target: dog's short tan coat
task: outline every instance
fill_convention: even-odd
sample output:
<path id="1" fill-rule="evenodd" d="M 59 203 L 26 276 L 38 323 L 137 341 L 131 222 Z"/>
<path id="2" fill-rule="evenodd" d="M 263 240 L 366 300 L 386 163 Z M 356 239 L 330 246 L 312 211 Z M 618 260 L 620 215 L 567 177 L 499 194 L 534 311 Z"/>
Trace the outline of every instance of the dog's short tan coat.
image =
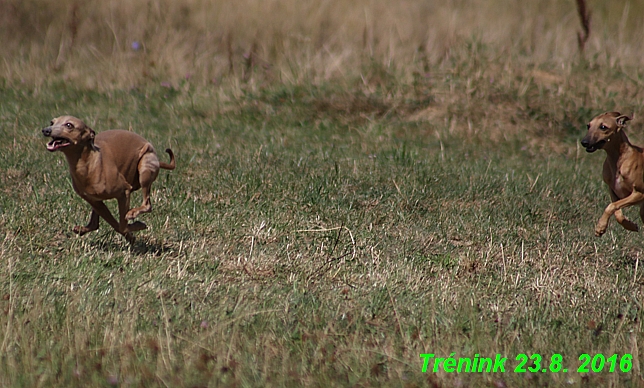
<path id="1" fill-rule="evenodd" d="M 593 152 L 599 149 L 605 150 L 607 155 L 603 165 L 603 180 L 608 185 L 612 202 L 606 207 L 595 228 L 595 236 L 602 236 L 606 231 L 610 217 L 614 214 L 617 222 L 629 231 L 638 231 L 638 226 L 623 215 L 621 209 L 635 205 L 640 205 L 640 217 L 644 222 L 644 179 L 644 152 L 642 148 L 631 144 L 624 130 L 626 123 L 632 118 L 617 112 L 607 112 L 597 116 L 588 123 L 588 132 L 581 142 L 588 152 Z"/>
<path id="2" fill-rule="evenodd" d="M 53 119 L 50 126 L 42 129 L 43 135 L 53 138 L 46 146 L 49 151 L 61 151 L 65 156 L 69 166 L 74 190 L 93 207 L 89 222 L 86 226 L 75 226 L 73 231 L 81 235 L 99 228 L 99 215 L 130 242 L 134 241 L 133 231 L 146 229 L 146 225 L 139 221 L 128 223 L 142 213 L 150 212 L 152 208 L 150 198 L 151 186 L 158 174 L 160 168 L 172 170 L 176 167 L 174 155 L 170 149 L 165 149 L 171 160 L 169 164 L 159 161 L 154 148 L 148 141 L 135 133 L 123 130 L 108 130 L 97 134 L 80 119 L 70 116 L 63 116 Z M 118 202 L 120 221 L 116 221 L 103 201 L 115 198 Z M 143 204 L 130 210 L 130 193 L 142 188 Z"/>

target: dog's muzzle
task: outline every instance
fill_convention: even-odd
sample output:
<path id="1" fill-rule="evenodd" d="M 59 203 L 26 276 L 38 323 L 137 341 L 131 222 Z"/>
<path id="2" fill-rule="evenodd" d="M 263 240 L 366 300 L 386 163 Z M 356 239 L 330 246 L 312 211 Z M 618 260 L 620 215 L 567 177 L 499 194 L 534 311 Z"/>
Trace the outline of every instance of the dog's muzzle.
<path id="1" fill-rule="evenodd" d="M 592 144 L 585 138 L 581 140 L 581 145 L 585 148 L 587 152 L 591 153 L 597 150 L 602 148 L 606 142 L 606 140 L 602 140 L 596 143 Z"/>
<path id="2" fill-rule="evenodd" d="M 70 140 L 65 138 L 52 136 L 52 131 L 51 127 L 47 127 L 42 129 L 43 135 L 47 137 L 52 137 L 52 139 L 47 145 L 47 150 L 51 152 L 55 151 L 67 146 L 71 145 Z"/>

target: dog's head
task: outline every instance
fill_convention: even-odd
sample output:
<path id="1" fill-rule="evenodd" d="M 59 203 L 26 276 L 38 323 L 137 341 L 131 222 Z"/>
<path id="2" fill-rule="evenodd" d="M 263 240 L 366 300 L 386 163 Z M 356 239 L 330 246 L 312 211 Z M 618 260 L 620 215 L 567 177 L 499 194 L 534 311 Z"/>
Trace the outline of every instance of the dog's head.
<path id="1" fill-rule="evenodd" d="M 59 150 L 63 152 L 79 147 L 89 146 L 93 149 L 95 148 L 94 144 L 95 132 L 81 120 L 72 116 L 62 116 L 52 120 L 49 126 L 42 129 L 42 135 L 53 138 L 47 145 L 47 149 L 51 152 Z"/>
<path id="2" fill-rule="evenodd" d="M 607 112 L 594 117 L 587 125 L 588 131 L 585 137 L 581 141 L 582 146 L 585 147 L 587 152 L 593 152 L 604 147 L 605 144 L 610 141 L 612 137 L 623 129 L 626 125 L 627 121 L 631 120 L 630 116 L 622 115 L 618 112 Z"/>

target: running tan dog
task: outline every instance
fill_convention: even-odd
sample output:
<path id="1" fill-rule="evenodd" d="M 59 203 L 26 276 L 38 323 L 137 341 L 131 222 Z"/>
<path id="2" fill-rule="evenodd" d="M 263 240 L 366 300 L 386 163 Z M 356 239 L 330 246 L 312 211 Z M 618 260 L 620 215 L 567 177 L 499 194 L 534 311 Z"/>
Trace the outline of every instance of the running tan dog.
<path id="1" fill-rule="evenodd" d="M 593 152 L 599 149 L 604 149 L 607 154 L 603 167 L 603 180 L 609 187 L 612 202 L 605 209 L 595 228 L 595 235 L 599 237 L 605 234 L 610 217 L 614 214 L 617 222 L 629 231 L 638 231 L 638 226 L 623 215 L 621 209 L 635 205 L 640 205 L 640 217 L 644 222 L 644 170 L 644 149 L 631 144 L 624 130 L 626 123 L 632 118 L 617 112 L 607 112 L 593 118 L 587 126 L 588 130 L 587 134 L 580 142 L 587 152 Z"/>
<path id="2" fill-rule="evenodd" d="M 158 174 L 160 168 L 171 170 L 175 168 L 174 153 L 169 149 L 165 149 L 171 159 L 169 164 L 160 162 L 152 145 L 141 136 L 125 130 L 109 130 L 97 134 L 80 119 L 70 116 L 62 116 L 53 120 L 49 127 L 42 129 L 43 135 L 53 139 L 47 145 L 47 149 L 52 152 L 60 150 L 65 156 L 69 165 L 74 190 L 93 207 L 89 222 L 86 226 L 74 226 L 74 232 L 80 235 L 99 229 L 99 215 L 131 243 L 135 241 L 132 232 L 148 228 L 143 222 L 138 221 L 128 224 L 128 220 L 132 220 L 142 213 L 150 212 L 152 208 L 150 200 L 151 186 Z M 140 207 L 130 209 L 130 194 L 142 187 L 143 202 Z M 116 221 L 103 201 L 114 198 L 118 201 L 120 221 Z"/>

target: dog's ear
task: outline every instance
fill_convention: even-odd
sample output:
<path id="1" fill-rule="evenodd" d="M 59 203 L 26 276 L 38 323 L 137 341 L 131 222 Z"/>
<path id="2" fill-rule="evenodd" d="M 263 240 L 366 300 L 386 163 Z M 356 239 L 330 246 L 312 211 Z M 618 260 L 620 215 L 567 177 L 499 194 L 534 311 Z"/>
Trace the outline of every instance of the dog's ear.
<path id="1" fill-rule="evenodd" d="M 95 146 L 94 141 L 96 135 L 94 130 L 87 126 L 85 132 L 82 136 L 83 140 L 87 141 L 89 143 L 91 148 L 98 151 L 98 147 Z"/>
<path id="2" fill-rule="evenodd" d="M 618 127 L 622 128 L 626 126 L 627 121 L 633 120 L 631 119 L 633 118 L 626 115 L 621 115 L 615 119 L 618 125 Z"/>
<path id="3" fill-rule="evenodd" d="M 88 141 L 93 142 L 95 138 L 95 131 L 89 127 L 85 127 L 85 129 L 82 134 L 82 139 Z"/>

